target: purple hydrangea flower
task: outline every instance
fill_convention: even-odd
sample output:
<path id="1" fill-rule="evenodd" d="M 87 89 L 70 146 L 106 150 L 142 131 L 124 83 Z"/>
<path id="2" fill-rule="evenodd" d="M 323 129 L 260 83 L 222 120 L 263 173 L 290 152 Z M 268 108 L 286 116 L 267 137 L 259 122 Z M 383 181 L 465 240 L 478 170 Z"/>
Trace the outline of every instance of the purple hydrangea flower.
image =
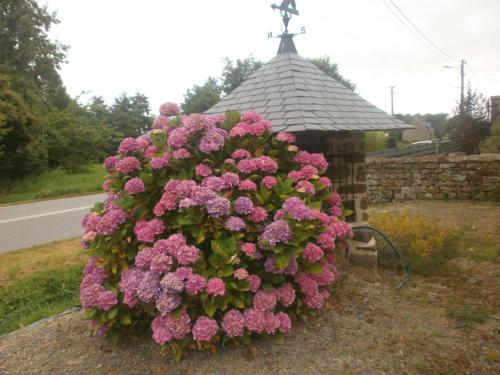
<path id="1" fill-rule="evenodd" d="M 229 200 L 225 198 L 221 197 L 218 197 L 208 201 L 206 207 L 207 207 L 207 211 L 210 216 L 218 218 L 219 217 L 226 216 L 228 213 L 231 207 Z"/>
<path id="2" fill-rule="evenodd" d="M 206 154 L 212 152 L 218 151 L 224 146 L 225 138 L 223 134 L 221 134 L 220 129 L 214 128 L 214 129 L 207 131 L 200 141 L 199 148 L 201 152 Z"/>
<path id="3" fill-rule="evenodd" d="M 163 293 L 157 298 L 156 303 L 156 307 L 161 314 L 161 315 L 165 315 L 176 309 L 181 303 L 182 300 L 180 295 L 176 294 Z"/>
<path id="4" fill-rule="evenodd" d="M 225 223 L 225 228 L 231 231 L 237 232 L 242 230 L 246 228 L 246 225 L 243 219 L 240 218 L 235 216 L 232 216 L 227 219 Z"/>
<path id="5" fill-rule="evenodd" d="M 279 243 L 287 243 L 291 240 L 292 236 L 292 231 L 288 223 L 284 220 L 278 220 L 269 224 L 265 227 L 264 231 L 260 237 L 260 239 L 268 242 L 271 247 L 273 247 Z"/>
<path id="6" fill-rule="evenodd" d="M 137 291 L 137 295 L 141 301 L 148 303 L 151 302 L 157 298 L 160 292 L 159 283 L 159 278 L 157 273 L 151 272 L 146 272 L 143 277 L 140 283 Z"/>
<path id="7" fill-rule="evenodd" d="M 185 284 L 183 280 L 173 272 L 170 272 L 166 274 L 165 275 L 160 282 L 160 286 L 161 286 L 164 292 L 172 294 L 181 292 L 184 290 Z"/>
<path id="8" fill-rule="evenodd" d="M 248 214 L 252 211 L 254 207 L 253 203 L 251 199 L 247 197 L 238 197 L 235 201 L 234 203 L 235 211 L 239 214 L 247 215 Z"/>

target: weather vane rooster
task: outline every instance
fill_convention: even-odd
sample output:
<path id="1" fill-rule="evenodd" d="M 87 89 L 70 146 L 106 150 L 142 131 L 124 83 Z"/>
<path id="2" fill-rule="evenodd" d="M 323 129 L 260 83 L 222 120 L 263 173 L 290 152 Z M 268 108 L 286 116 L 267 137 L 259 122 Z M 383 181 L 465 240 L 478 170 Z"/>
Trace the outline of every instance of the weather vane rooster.
<path id="1" fill-rule="evenodd" d="M 284 34 L 288 34 L 288 26 L 289 22 L 292 17 L 292 15 L 299 15 L 299 11 L 298 13 L 296 6 L 296 1 L 294 0 L 283 0 L 280 5 L 274 4 L 270 6 L 275 10 L 279 10 L 281 15 L 283 18 L 283 22 L 285 26 L 285 29 Z"/>

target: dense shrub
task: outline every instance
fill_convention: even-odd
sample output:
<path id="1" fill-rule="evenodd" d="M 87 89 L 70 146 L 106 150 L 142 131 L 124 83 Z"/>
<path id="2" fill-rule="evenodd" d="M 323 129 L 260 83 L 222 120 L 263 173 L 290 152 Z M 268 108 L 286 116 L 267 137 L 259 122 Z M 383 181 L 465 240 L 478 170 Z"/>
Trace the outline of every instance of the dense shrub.
<path id="1" fill-rule="evenodd" d="M 136 139 L 128 138 L 121 142 L 118 154 L 104 161 L 110 177 L 103 186 L 109 193 L 108 199 L 94 208 L 83 220 L 85 232 L 81 242 L 94 253 L 85 269 L 81 289 L 81 303 L 97 334 L 122 331 L 146 324 L 151 325 L 153 339 L 160 345 L 168 345 L 177 359 L 186 346 L 213 349 L 215 343 L 234 341 L 248 344 L 254 336 L 276 335 L 278 339 L 291 328 L 293 319 L 313 313 L 323 306 L 336 277 L 334 262 L 335 249 L 344 245 L 351 232 L 350 226 L 341 219 L 340 197 L 332 192 L 329 178 L 319 176 L 328 168 L 324 155 L 299 151 L 291 134 L 272 135 L 270 122 L 253 113 L 229 113 L 224 116 L 205 116 L 197 114 L 181 117 L 177 105 L 167 103 L 160 108 L 161 116 L 155 120 L 153 131 Z"/>
<path id="2" fill-rule="evenodd" d="M 435 220 L 419 217 L 411 217 L 406 214 L 394 214 L 384 213 L 371 216 L 370 222 L 374 227 L 382 230 L 401 250 L 405 258 L 411 265 L 413 270 L 418 273 L 427 274 L 431 274 L 442 269 L 448 259 L 453 256 L 455 252 L 453 244 L 449 243 L 453 240 L 453 232 L 439 225 Z M 379 263 L 382 267 L 389 268 L 400 266 L 400 261 L 395 257 L 391 248 L 381 239 L 378 243 L 379 252 L 378 253 Z"/>

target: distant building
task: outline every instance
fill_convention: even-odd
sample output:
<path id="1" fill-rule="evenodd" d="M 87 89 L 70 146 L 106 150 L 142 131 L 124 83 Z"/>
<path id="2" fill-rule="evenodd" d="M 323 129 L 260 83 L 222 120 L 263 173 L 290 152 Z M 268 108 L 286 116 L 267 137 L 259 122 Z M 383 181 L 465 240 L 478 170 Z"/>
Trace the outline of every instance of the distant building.
<path id="1" fill-rule="evenodd" d="M 418 141 L 430 140 L 434 138 L 434 131 L 431 124 L 421 120 L 417 119 L 410 123 L 415 129 L 409 129 L 403 130 L 402 141 L 405 142 L 412 143 Z"/>

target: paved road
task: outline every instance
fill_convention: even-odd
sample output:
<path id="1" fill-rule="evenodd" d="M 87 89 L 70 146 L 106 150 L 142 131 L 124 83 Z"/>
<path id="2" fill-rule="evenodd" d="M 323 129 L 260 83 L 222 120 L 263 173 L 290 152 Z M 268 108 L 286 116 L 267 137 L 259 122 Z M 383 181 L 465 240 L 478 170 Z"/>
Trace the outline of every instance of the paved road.
<path id="1" fill-rule="evenodd" d="M 58 240 L 75 237 L 82 234 L 82 230 L 80 222 L 83 217 L 96 202 L 105 200 L 105 194 L 96 194 L 78 197 L 66 198 L 30 203 L 6 206 L 0 207 L 0 253 Z"/>

